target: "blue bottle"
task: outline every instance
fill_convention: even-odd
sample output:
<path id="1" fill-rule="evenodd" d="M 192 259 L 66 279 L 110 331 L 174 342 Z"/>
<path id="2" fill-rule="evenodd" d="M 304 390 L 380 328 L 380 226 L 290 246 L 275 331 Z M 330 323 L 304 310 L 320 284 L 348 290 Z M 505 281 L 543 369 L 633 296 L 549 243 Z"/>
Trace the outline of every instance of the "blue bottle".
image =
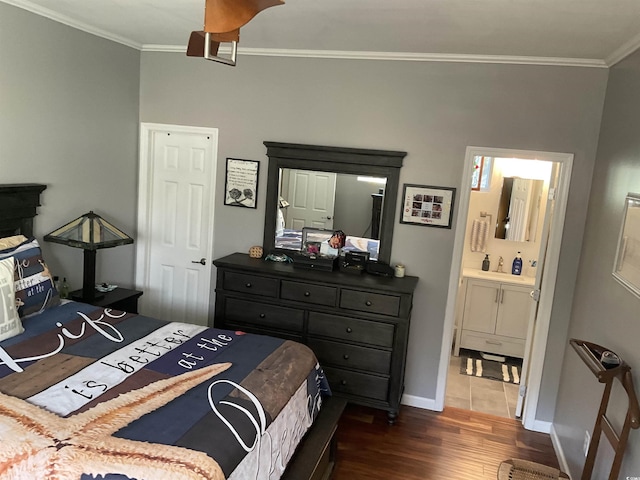
<path id="1" fill-rule="evenodd" d="M 517 252 L 517 254 L 513 261 L 512 266 L 512 274 L 515 275 L 521 275 L 522 271 L 522 264 L 523 264 L 521 256 L 521 252 Z"/>

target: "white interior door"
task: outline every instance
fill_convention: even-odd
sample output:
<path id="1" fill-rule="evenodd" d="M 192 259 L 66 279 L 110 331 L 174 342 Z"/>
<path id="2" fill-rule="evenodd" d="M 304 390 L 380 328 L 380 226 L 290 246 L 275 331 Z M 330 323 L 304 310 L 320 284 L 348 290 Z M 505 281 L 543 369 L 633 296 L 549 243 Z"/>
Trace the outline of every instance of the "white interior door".
<path id="1" fill-rule="evenodd" d="M 145 292 L 141 300 L 141 311 L 145 314 L 166 320 L 207 325 L 209 308 L 211 265 L 213 254 L 213 206 L 217 152 L 217 129 L 165 125 L 143 124 L 141 132 L 141 164 L 140 173 L 138 239 L 136 282 Z"/>
<path id="2" fill-rule="evenodd" d="M 537 268 L 534 287 L 531 293 L 532 301 L 529 314 L 529 318 L 525 343 L 525 351 L 521 373 L 518 399 L 515 412 L 515 416 L 518 418 L 522 417 L 529 379 L 529 374 L 531 358 L 530 358 L 535 332 L 535 322 L 538 315 L 538 311 L 541 289 L 545 268 L 548 264 L 548 260 L 547 256 L 549 239 L 551 234 L 552 220 L 554 216 L 555 204 L 559 180 L 559 173 L 561 166 L 556 163 L 553 168 L 549 184 L 550 184 L 542 232 L 540 250 L 538 256 L 542 264 Z"/>
<path id="3" fill-rule="evenodd" d="M 333 229 L 336 182 L 337 177 L 336 173 L 299 170 L 292 170 L 290 174 L 286 200 L 291 204 L 286 210 L 286 228 L 300 230 L 304 227 L 310 227 L 328 229 Z"/>

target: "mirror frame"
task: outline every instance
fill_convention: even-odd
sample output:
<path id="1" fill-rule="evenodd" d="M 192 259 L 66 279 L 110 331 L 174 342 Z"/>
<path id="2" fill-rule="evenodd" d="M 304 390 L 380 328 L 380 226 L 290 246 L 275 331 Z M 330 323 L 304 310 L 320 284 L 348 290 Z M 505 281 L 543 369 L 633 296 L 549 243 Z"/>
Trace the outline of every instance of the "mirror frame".
<path id="1" fill-rule="evenodd" d="M 294 144 L 265 141 L 269 162 L 268 169 L 263 246 L 266 253 L 275 251 L 275 236 L 279 186 L 279 172 L 281 168 L 287 168 L 316 171 L 334 172 L 338 174 L 349 174 L 384 177 L 387 181 L 382 211 L 379 237 L 380 245 L 378 261 L 389 264 L 390 260 L 399 184 L 399 175 L 406 152 Z M 292 251 L 287 249 L 277 249 L 283 252 Z"/>

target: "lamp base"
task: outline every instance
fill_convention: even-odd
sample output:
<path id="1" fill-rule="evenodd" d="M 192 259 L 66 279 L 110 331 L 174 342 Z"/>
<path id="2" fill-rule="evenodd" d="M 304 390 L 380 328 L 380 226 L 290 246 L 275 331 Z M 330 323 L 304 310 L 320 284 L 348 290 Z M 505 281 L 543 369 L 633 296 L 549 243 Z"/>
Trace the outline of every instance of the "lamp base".
<path id="1" fill-rule="evenodd" d="M 83 290 L 79 289 L 69 293 L 69 299 L 79 302 L 91 304 L 96 301 L 104 298 L 104 293 L 99 292 L 95 289 L 93 298 L 90 300 L 85 300 L 83 296 Z"/>

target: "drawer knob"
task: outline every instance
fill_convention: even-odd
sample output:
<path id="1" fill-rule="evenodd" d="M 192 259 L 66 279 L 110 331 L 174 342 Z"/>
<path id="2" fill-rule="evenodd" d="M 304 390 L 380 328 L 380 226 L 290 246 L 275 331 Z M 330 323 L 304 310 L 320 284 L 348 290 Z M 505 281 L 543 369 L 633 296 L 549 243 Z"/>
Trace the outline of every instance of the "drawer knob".
<path id="1" fill-rule="evenodd" d="M 264 313 L 260 313 L 259 316 L 262 320 L 263 319 L 266 317 L 266 314 Z"/>
<path id="2" fill-rule="evenodd" d="M 310 292 L 309 291 L 305 291 L 304 294 L 305 297 L 309 297 L 310 296 Z"/>
<path id="3" fill-rule="evenodd" d="M 345 380 L 341 380 L 340 384 L 341 383 L 342 386 L 343 384 L 343 386 L 347 384 L 347 381 Z"/>
<path id="4" fill-rule="evenodd" d="M 253 285 L 249 282 L 245 284 L 246 288 L 251 288 L 252 286 Z"/>
<path id="5" fill-rule="evenodd" d="M 347 333 L 352 333 L 352 329 L 351 327 L 347 327 L 346 330 Z"/>
<path id="6" fill-rule="evenodd" d="M 365 302 L 366 307 L 367 306 L 371 306 L 372 304 L 372 302 L 368 300 Z"/>
<path id="7" fill-rule="evenodd" d="M 347 360 L 349 359 L 349 355 L 348 354 L 344 354 L 343 357 L 346 361 Z"/>

